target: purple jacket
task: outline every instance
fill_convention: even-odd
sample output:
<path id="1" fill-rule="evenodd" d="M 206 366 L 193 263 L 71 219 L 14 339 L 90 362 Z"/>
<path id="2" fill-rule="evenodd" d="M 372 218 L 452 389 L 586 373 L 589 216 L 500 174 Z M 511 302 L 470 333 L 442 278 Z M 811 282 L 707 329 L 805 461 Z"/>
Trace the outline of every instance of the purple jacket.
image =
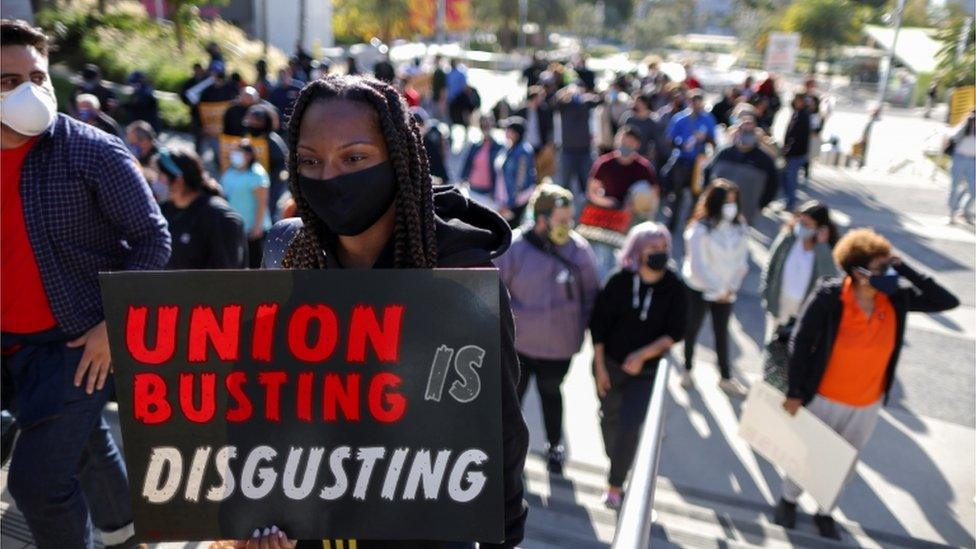
<path id="1" fill-rule="evenodd" d="M 541 250 L 525 238 L 522 228 L 514 233 L 512 244 L 508 251 L 495 261 L 502 281 L 509 290 L 516 324 L 516 337 L 515 346 L 518 353 L 537 359 L 568 359 L 579 351 L 599 287 L 595 256 L 588 242 L 573 231 L 570 241 L 560 246 L 551 247 L 570 264 L 572 268 L 552 255 Z M 545 244 L 552 245 L 546 239 Z"/>

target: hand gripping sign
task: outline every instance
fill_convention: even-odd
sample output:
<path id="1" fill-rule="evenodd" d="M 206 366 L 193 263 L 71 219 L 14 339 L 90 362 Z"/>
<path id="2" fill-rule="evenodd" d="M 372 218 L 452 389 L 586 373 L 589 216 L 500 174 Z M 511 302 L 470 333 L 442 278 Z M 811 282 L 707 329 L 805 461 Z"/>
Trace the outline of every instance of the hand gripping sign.
<path id="1" fill-rule="evenodd" d="M 257 527 L 274 523 L 298 539 L 346 538 L 502 541 L 503 523 L 499 286 L 496 270 L 256 271 L 134 272 L 103 274 L 101 278 L 138 540 L 149 541 L 245 538 Z"/>

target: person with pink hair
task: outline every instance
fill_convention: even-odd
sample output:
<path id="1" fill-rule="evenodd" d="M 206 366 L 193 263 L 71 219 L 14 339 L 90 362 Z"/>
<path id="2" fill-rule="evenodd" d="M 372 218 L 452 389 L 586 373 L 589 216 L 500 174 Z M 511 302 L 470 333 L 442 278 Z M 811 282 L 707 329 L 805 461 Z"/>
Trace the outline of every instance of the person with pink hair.
<path id="1" fill-rule="evenodd" d="M 589 326 L 594 347 L 594 372 L 598 394 L 601 401 L 601 424 L 606 452 L 611 464 L 603 503 L 610 509 L 619 509 L 622 501 L 622 486 L 632 464 L 641 429 L 650 399 L 656 370 L 663 355 L 684 336 L 687 310 L 687 288 L 674 268 L 671 259 L 671 235 L 663 224 L 647 222 L 634 226 L 629 232 L 618 260 L 619 267 L 598 295 Z"/>

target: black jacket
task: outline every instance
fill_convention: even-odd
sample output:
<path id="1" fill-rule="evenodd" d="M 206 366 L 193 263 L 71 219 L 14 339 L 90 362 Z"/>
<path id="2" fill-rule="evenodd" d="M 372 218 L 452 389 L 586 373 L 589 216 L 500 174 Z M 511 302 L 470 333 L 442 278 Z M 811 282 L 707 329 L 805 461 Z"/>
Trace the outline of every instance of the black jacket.
<path id="1" fill-rule="evenodd" d="M 838 277 L 822 278 L 804 305 L 791 338 L 788 371 L 788 397 L 802 399 L 804 404 L 810 402 L 817 393 L 828 363 L 841 319 L 843 306 L 840 298 L 844 279 Z M 952 309 L 959 305 L 958 298 L 927 275 L 920 273 L 903 263 L 895 269 L 909 284 L 902 283 L 898 290 L 889 297 L 896 314 L 896 335 L 895 346 L 887 367 L 884 398 L 887 403 L 903 341 L 907 312 L 920 312 L 933 313 Z"/>
<path id="2" fill-rule="evenodd" d="M 662 336 L 669 336 L 676 342 L 681 341 L 685 333 L 688 304 L 688 289 L 679 275 L 669 267 L 660 281 L 654 284 L 648 284 L 638 279 L 638 288 L 634 288 L 634 272 L 626 269 L 620 269 L 610 277 L 597 297 L 589 326 L 594 345 L 603 343 L 608 364 L 620 368 L 630 353 L 651 343 Z M 653 375 L 661 358 L 657 357 L 644 362 L 642 372 L 646 375 Z M 641 320 L 641 308 L 646 300 L 650 300 L 645 319 Z"/>
<path id="3" fill-rule="evenodd" d="M 537 116 L 539 128 L 539 133 L 541 137 L 543 146 L 547 145 L 553 142 L 554 121 L 553 110 L 547 103 L 541 102 L 537 108 Z M 528 117 L 529 111 L 528 107 L 523 107 L 515 111 L 515 115 L 519 116 L 528 121 Z M 528 128 L 526 128 L 526 135 L 528 135 Z"/>
<path id="4" fill-rule="evenodd" d="M 810 133 L 811 133 L 810 116 L 809 112 L 805 108 L 794 111 L 789 123 L 784 138 L 784 143 L 782 149 L 782 153 L 784 157 L 806 156 L 808 154 Z"/>
<path id="5" fill-rule="evenodd" d="M 435 217 L 439 268 L 475 268 L 492 266 L 492 261 L 506 251 L 511 242 L 511 231 L 507 223 L 496 213 L 466 198 L 452 186 L 436 186 L 434 190 Z M 502 384 L 502 427 L 504 460 L 505 542 L 500 545 L 481 543 L 481 547 L 515 547 L 523 540 L 527 509 L 523 496 L 524 489 L 522 475 L 528 444 L 528 432 L 523 419 L 516 391 L 520 368 L 514 345 L 515 326 L 507 290 L 503 286 L 500 293 Z M 264 268 L 279 268 L 287 247 L 303 225 L 299 218 L 289 218 L 276 223 L 269 233 L 263 263 Z M 358 541 L 358 549 L 378 549 L 437 548 L 442 545 L 437 542 L 390 542 Z M 393 264 L 393 247 L 391 241 L 380 255 L 373 268 L 390 268 Z M 332 256 L 327 254 L 329 268 L 342 268 Z"/>

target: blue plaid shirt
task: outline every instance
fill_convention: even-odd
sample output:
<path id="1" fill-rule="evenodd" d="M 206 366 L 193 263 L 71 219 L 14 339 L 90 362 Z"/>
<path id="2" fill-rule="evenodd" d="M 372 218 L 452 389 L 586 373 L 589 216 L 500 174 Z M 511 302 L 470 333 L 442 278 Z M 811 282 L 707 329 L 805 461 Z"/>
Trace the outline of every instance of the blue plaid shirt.
<path id="1" fill-rule="evenodd" d="M 53 314 L 61 330 L 70 337 L 80 335 L 104 319 L 98 277 L 99 271 L 163 269 L 170 255 L 170 237 L 167 226 L 136 161 L 120 139 L 59 113 L 55 123 L 39 137 L 24 160 L 19 187 L 22 200 L 27 233 Z"/>

